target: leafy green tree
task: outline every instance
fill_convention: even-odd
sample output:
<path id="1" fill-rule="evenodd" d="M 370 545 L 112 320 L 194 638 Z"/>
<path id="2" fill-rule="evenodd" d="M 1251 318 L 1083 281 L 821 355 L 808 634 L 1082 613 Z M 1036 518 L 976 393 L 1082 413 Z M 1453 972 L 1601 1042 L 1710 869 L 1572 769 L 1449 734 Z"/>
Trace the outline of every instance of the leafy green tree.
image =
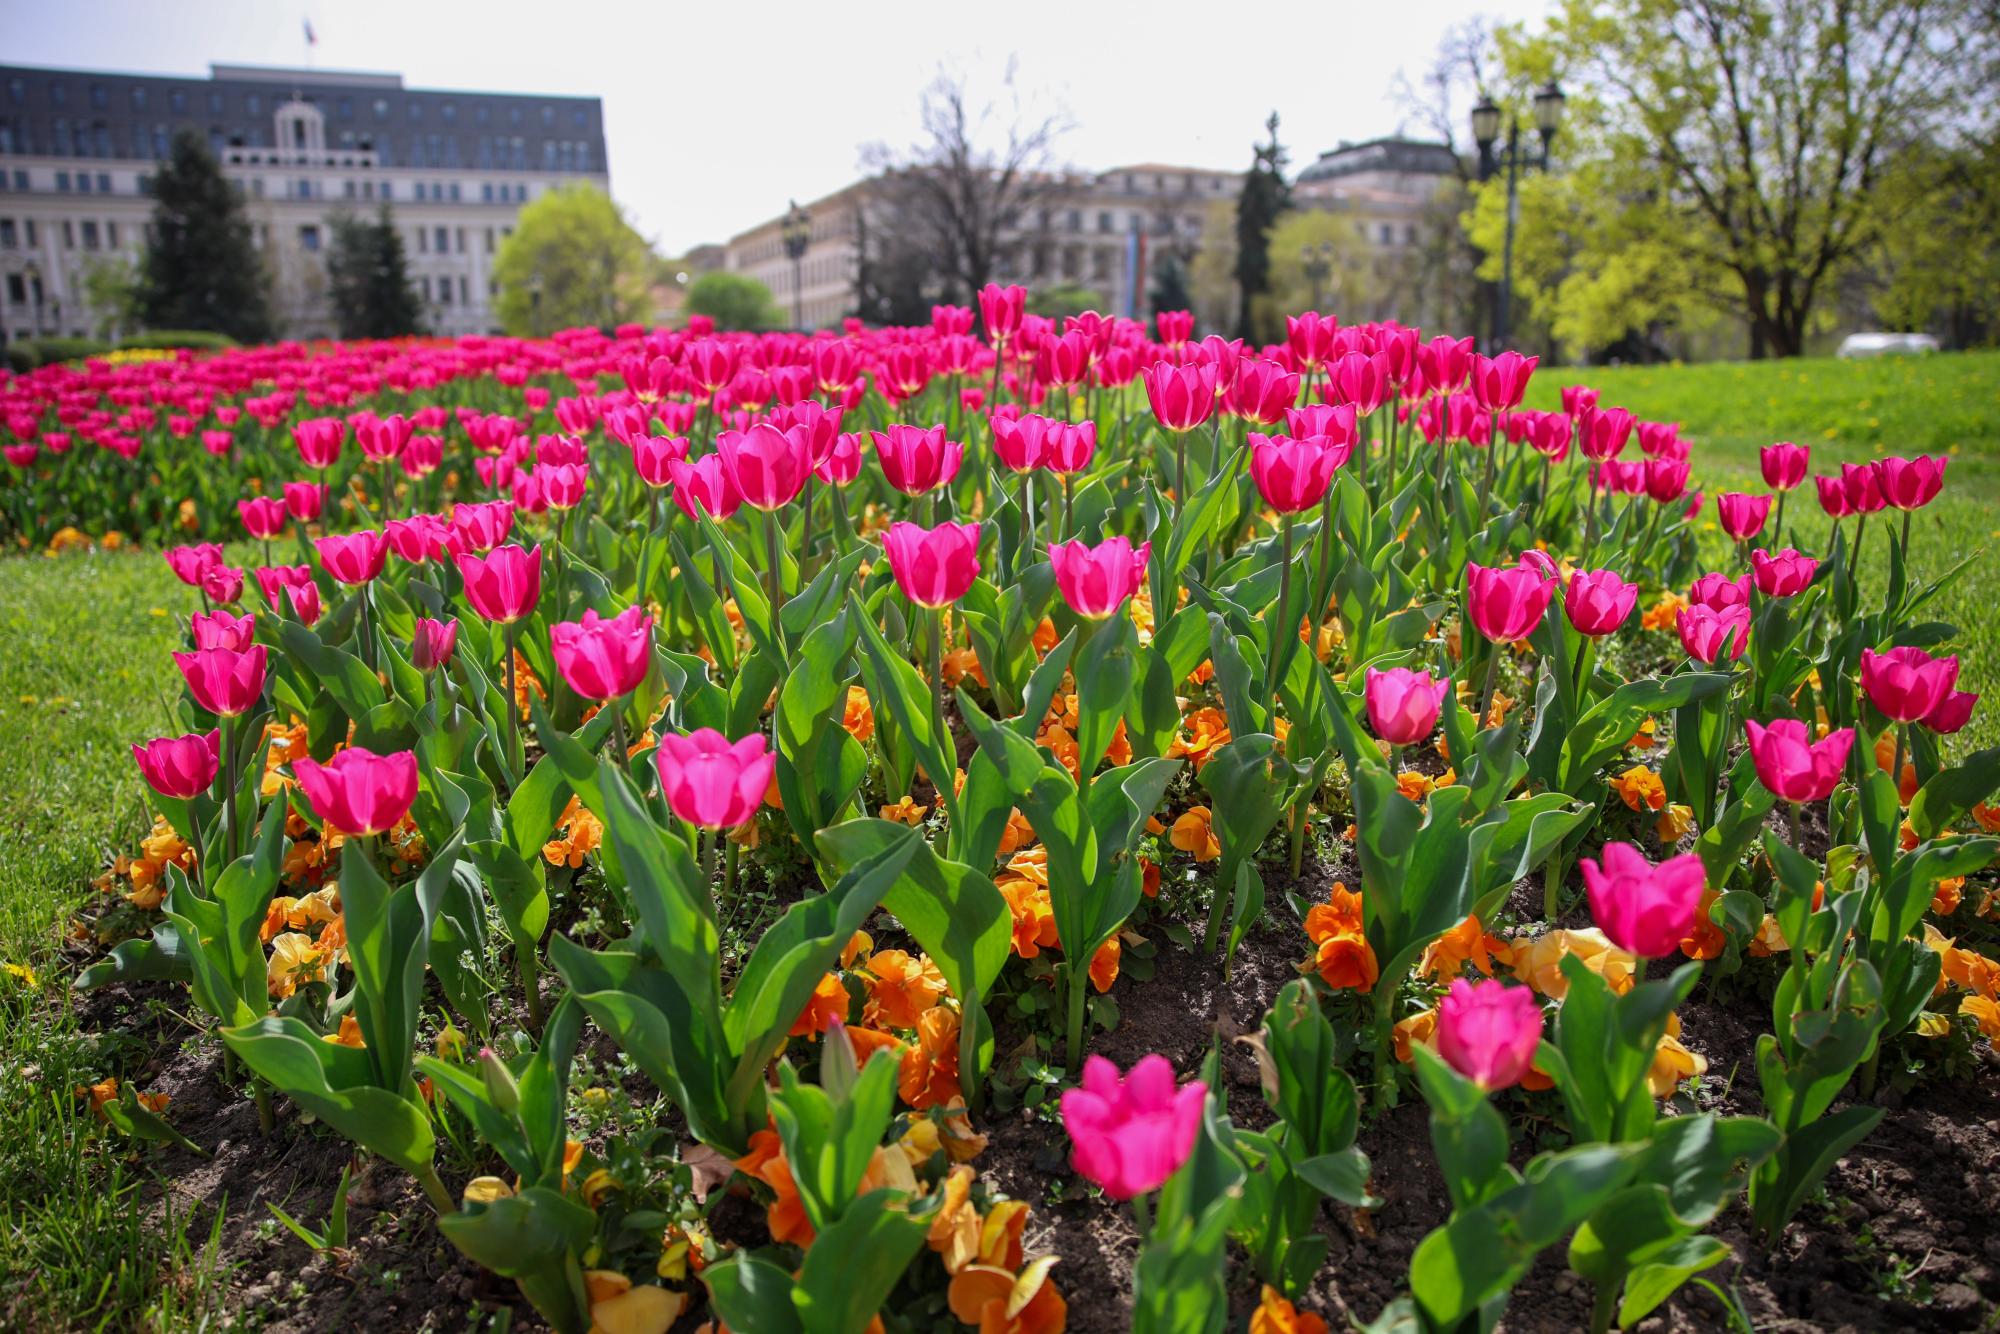
<path id="1" fill-rule="evenodd" d="M 1154 316 L 1163 311 L 1192 311 L 1193 303 L 1186 264 L 1181 255 L 1170 249 L 1162 249 L 1154 263 L 1147 300 L 1147 308 Z"/>
<path id="2" fill-rule="evenodd" d="M 111 340 L 143 324 L 142 301 L 144 296 L 139 268 L 124 256 L 94 257 L 86 261 L 81 274 L 81 283 L 86 305 L 93 318 L 93 333 L 98 339 Z"/>
<path id="3" fill-rule="evenodd" d="M 1255 332 L 1255 310 L 1266 305 L 1270 287 L 1269 233 L 1291 205 L 1290 188 L 1284 173 L 1287 155 L 1277 138 L 1279 118 L 1274 110 L 1267 121 L 1268 142 L 1254 148 L 1254 159 L 1237 202 L 1236 231 L 1236 276 L 1241 303 L 1238 321 L 1238 337 L 1251 338 Z"/>
<path id="4" fill-rule="evenodd" d="M 688 288 L 684 306 L 687 313 L 710 316 L 722 330 L 761 330 L 779 328 L 786 319 L 766 285 L 750 275 L 723 270 L 713 270 L 699 276 Z"/>
<path id="5" fill-rule="evenodd" d="M 1545 34 L 1502 44 L 1509 73 L 1524 82 L 1560 71 L 1572 96 L 1557 163 L 1576 177 L 1569 205 L 1538 220 L 1567 232 L 1589 280 L 1570 294 L 1602 315 L 1673 282 L 1709 301 L 1720 297 L 1748 327 L 1751 355 L 1796 355 L 1827 316 L 1828 299 L 1843 277 L 1897 221 L 1883 180 L 1897 147 L 1992 115 L 1982 83 L 1990 64 L 1965 57 L 1966 47 L 1982 37 L 1983 6 L 1970 0 L 1563 0 Z M 1523 241 L 1536 229 L 1525 208 L 1516 244 L 1518 284 Z M 1488 184 L 1477 212 L 1494 209 Z"/>
<path id="6" fill-rule="evenodd" d="M 650 311 L 650 278 L 653 268 L 651 250 L 610 197 L 586 182 L 551 190 L 526 206 L 495 260 L 494 276 L 499 288 L 497 314 L 509 333 L 540 336 L 562 328 L 584 326 L 608 327 L 644 318 Z"/>
<path id="7" fill-rule="evenodd" d="M 1338 212 L 1301 208 L 1285 214 L 1269 234 L 1269 300 L 1272 316 L 1257 322 L 1260 341 L 1283 341 L 1283 314 L 1311 308 L 1336 315 L 1344 321 L 1356 322 L 1375 317 L 1381 290 L 1375 252 L 1352 218 Z M 1324 263 L 1325 274 L 1311 270 Z"/>
<path id="8" fill-rule="evenodd" d="M 340 214 L 331 220 L 331 241 L 328 262 L 329 292 L 338 331 L 342 338 L 389 338 L 423 331 L 422 307 L 408 272 L 404 244 L 386 204 L 372 222 Z"/>
<path id="9" fill-rule="evenodd" d="M 1058 320 L 1090 310 L 1103 311 L 1104 298 L 1097 290 L 1073 281 L 1066 281 L 1030 288 L 1026 307 L 1031 313 Z"/>
<path id="10" fill-rule="evenodd" d="M 244 342 L 262 341 L 274 333 L 267 271 L 252 242 L 252 233 L 238 197 L 199 134 L 186 128 L 174 138 L 168 158 L 155 178 L 152 234 L 146 256 L 139 309 L 149 327 L 222 332 Z"/>

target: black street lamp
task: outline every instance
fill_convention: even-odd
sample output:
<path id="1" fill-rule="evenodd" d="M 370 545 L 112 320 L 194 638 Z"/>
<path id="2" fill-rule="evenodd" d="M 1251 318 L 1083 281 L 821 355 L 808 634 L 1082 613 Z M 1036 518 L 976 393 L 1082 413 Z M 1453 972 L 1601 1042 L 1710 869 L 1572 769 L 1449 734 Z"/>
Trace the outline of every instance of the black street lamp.
<path id="1" fill-rule="evenodd" d="M 1497 150 L 1503 113 L 1487 96 L 1470 112 L 1473 135 L 1478 147 L 1481 183 L 1491 179 L 1503 166 L 1507 174 L 1507 207 L 1501 282 L 1494 305 L 1491 334 L 1494 351 L 1501 349 L 1510 331 L 1513 241 L 1518 221 L 1518 177 L 1523 171 L 1549 170 L 1551 145 L 1559 129 L 1566 97 L 1553 79 L 1533 95 L 1533 114 L 1539 145 L 1522 145 L 1518 115 L 1507 118 L 1505 146 Z"/>
<path id="2" fill-rule="evenodd" d="M 792 272 L 794 328 L 804 330 L 802 303 L 802 259 L 810 244 L 811 238 L 809 214 L 794 201 L 790 201 L 790 206 L 781 223 L 781 233 L 784 250 L 791 262 Z"/>
<path id="3" fill-rule="evenodd" d="M 1311 245 L 1300 247 L 1304 274 L 1312 288 L 1312 308 L 1317 312 L 1322 304 L 1325 283 L 1332 273 L 1333 246 L 1330 240 L 1322 240 L 1316 247 Z"/>

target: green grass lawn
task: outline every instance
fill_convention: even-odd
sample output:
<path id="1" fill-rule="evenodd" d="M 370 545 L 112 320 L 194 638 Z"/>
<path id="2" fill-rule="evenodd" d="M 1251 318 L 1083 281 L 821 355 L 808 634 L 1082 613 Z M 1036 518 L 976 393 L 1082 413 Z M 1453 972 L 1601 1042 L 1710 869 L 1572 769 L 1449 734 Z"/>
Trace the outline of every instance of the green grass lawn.
<path id="1" fill-rule="evenodd" d="M 35 989 L 0 979 L 0 1328 L 186 1328 L 198 1325 L 206 1288 L 197 1251 L 181 1228 L 157 1225 L 156 1208 L 134 1185 L 144 1161 L 116 1143 L 84 1134 L 74 1087 L 117 1071 L 130 1055 L 80 1029 L 54 960 L 63 930 L 110 853 L 131 848 L 147 825 L 143 788 L 127 747 L 166 728 L 164 702 L 179 685 L 170 658 L 189 596 L 153 553 L 0 559 L 0 963 L 25 964 L 41 976 Z M 1555 406 L 1558 385 L 1583 380 L 1643 417 L 1679 420 L 1694 443 L 1697 478 L 1707 489 L 1758 488 L 1756 449 L 1779 438 L 1810 443 L 1817 471 L 1888 452 L 1944 452 L 1953 457 L 1943 497 L 1919 518 L 1916 565 L 1925 577 L 2000 537 L 2000 353 L 1849 364 L 1831 361 L 1551 371 L 1537 378 L 1533 406 Z M 1985 555 L 1936 610 L 1961 628 L 1967 688 L 1990 691 L 2000 659 L 2000 587 Z M 1815 551 L 1824 540 L 1825 524 L 1808 491 L 1792 508 L 1801 546 Z M 1981 745 L 2000 740 L 1995 702 L 1979 711 L 1963 740 Z"/>
<path id="2" fill-rule="evenodd" d="M 2000 585 L 1993 553 L 2000 540 L 2000 351 L 1851 361 L 1822 358 L 1779 362 L 1551 369 L 1533 380 L 1528 406 L 1555 409 L 1563 384 L 1584 383 L 1600 389 L 1603 404 L 1627 407 L 1643 419 L 1679 421 L 1691 443 L 1695 483 L 1707 490 L 1766 490 L 1758 469 L 1758 450 L 1778 440 L 1810 445 L 1813 472 L 1833 473 L 1841 462 L 1860 463 L 1886 454 L 1950 456 L 1942 495 L 1917 515 L 1913 536 L 1913 578 L 1927 582 L 1969 555 L 1974 564 L 1927 612 L 1960 628 L 1961 687 L 1991 696 L 1957 740 L 1960 747 L 1975 748 L 2000 743 Z M 1786 541 L 1813 555 L 1824 552 L 1829 526 L 1808 482 L 1788 502 Z M 1872 519 L 1865 554 L 1878 582 L 1887 563 L 1882 522 Z"/>
<path id="3" fill-rule="evenodd" d="M 111 852 L 131 847 L 149 820 L 129 742 L 161 733 L 166 724 L 164 703 L 179 684 L 170 657 L 187 596 L 155 554 L 125 554 L 0 560 L 0 963 L 24 965 L 38 975 L 35 987 L 0 975 L 0 1248 L 0 1326 L 20 1329 L 190 1327 L 189 1306 L 205 1289 L 190 1281 L 200 1269 L 180 1228 L 161 1226 L 125 1144 L 84 1133 L 85 1112 L 73 1089 L 124 1069 L 132 1055 L 81 1030 L 70 1003 L 69 978 L 53 963 L 65 926 Z"/>

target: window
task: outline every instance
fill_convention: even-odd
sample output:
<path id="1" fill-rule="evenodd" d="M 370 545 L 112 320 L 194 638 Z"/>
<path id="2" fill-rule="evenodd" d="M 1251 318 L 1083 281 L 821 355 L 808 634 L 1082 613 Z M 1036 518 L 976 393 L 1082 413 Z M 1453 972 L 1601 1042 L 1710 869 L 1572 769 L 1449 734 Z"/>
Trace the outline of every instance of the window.
<path id="1" fill-rule="evenodd" d="M 299 178 L 294 183 L 294 197 L 302 199 L 310 199 L 313 194 L 313 182 L 308 178 Z"/>
<path id="2" fill-rule="evenodd" d="M 591 162 L 590 146 L 588 142 L 579 142 L 576 146 L 576 171 L 585 172 L 593 170 Z"/>
<path id="3" fill-rule="evenodd" d="M 487 124 L 489 119 L 489 109 L 485 103 L 475 103 L 473 109 L 473 118 L 475 124 L 483 126 Z"/>
<path id="4" fill-rule="evenodd" d="M 335 106 L 335 113 L 337 118 L 343 120 L 352 120 L 354 112 L 354 104 L 351 96 L 341 96 L 336 99 Z"/>
<path id="5" fill-rule="evenodd" d="M 147 108 L 147 89 L 143 86 L 134 86 L 130 91 L 130 107 L 135 112 L 144 112 Z"/>
<path id="6" fill-rule="evenodd" d="M 1378 235 L 1380 243 L 1384 245 L 1393 244 L 1394 230 L 1392 225 L 1385 223 L 1380 225 Z"/>
<path id="7" fill-rule="evenodd" d="M 441 254 L 449 253 L 449 247 L 448 228 L 438 225 L 434 230 L 434 239 L 433 244 L 435 252 Z"/>
<path id="8" fill-rule="evenodd" d="M 489 227 L 484 230 L 484 245 L 485 253 L 490 254 L 495 253 L 495 232 L 493 228 Z M 11 245 L 11 242 L 5 243 Z"/>
<path id="9" fill-rule="evenodd" d="M 457 182 L 452 182 L 449 187 L 449 197 L 452 202 L 460 202 L 461 196 L 461 185 Z"/>
<path id="10" fill-rule="evenodd" d="M 24 221 L 24 231 L 26 243 L 29 248 L 33 248 L 39 245 L 37 222 L 31 218 Z"/>
<path id="11" fill-rule="evenodd" d="M 184 90 L 172 88 L 169 92 L 169 109 L 172 114 L 183 115 L 186 111 L 186 94 Z"/>
<path id="12" fill-rule="evenodd" d="M 389 104 L 387 100 L 382 98 L 376 98 L 372 104 L 373 114 L 377 120 L 386 120 L 389 113 Z"/>
<path id="13" fill-rule="evenodd" d="M 87 250 L 96 250 L 100 248 L 100 231 L 98 223 L 94 220 L 84 220 L 81 224 L 81 233 L 83 248 Z"/>
<path id="14" fill-rule="evenodd" d="M 112 193 L 109 173 L 101 172 L 97 174 L 97 188 L 99 193 L 106 194 Z"/>
<path id="15" fill-rule="evenodd" d="M 356 182 L 351 179 L 343 181 L 343 194 L 346 199 L 354 199 L 357 195 L 357 191 Z"/>
<path id="16" fill-rule="evenodd" d="M 7 294 L 9 302 L 15 304 L 27 304 L 27 287 L 22 274 L 16 272 L 7 274 Z"/>
<path id="17" fill-rule="evenodd" d="M 462 274 L 457 278 L 459 299 L 461 304 L 469 304 L 469 291 L 467 278 Z"/>
<path id="18" fill-rule="evenodd" d="M 67 85 L 60 82 L 51 82 L 48 91 L 51 105 L 61 109 L 67 106 Z"/>
<path id="19" fill-rule="evenodd" d="M 448 124 L 456 122 L 457 111 L 455 103 L 447 102 L 441 105 L 439 113 L 441 120 Z"/>
<path id="20" fill-rule="evenodd" d="M 308 252 L 318 252 L 321 247 L 321 236 L 319 227 L 315 224 L 306 224 L 299 227 L 299 239 L 301 248 Z"/>
<path id="21" fill-rule="evenodd" d="M 1099 211 L 1097 218 L 1097 227 L 1099 232 L 1108 233 L 1114 231 L 1113 214 L 1109 211 Z"/>
<path id="22" fill-rule="evenodd" d="M 150 195 L 153 189 L 154 179 L 151 174 L 140 174 L 136 179 L 136 188 L 138 193 L 142 195 Z"/>
<path id="23" fill-rule="evenodd" d="M 511 125 L 519 125 L 522 120 L 522 109 L 517 105 L 508 107 L 508 123 Z"/>
<path id="24" fill-rule="evenodd" d="M 417 233 L 418 249 L 419 253 L 429 253 L 429 233 L 426 229 L 419 227 Z"/>
<path id="25" fill-rule="evenodd" d="M 89 99 L 91 108 L 101 110 L 108 109 L 108 92 L 103 84 L 94 83 L 89 86 Z"/>
<path id="26" fill-rule="evenodd" d="M 437 286 L 437 299 L 440 304 L 447 305 L 451 304 L 452 298 L 452 289 L 449 277 L 440 277 Z"/>
<path id="27" fill-rule="evenodd" d="M 380 182 L 380 198 L 386 201 L 393 200 L 394 196 L 393 186 L 393 182 L 389 180 L 384 180 Z"/>
<path id="28" fill-rule="evenodd" d="M 17 248 L 18 242 L 18 234 L 16 221 L 11 218 L 0 218 L 0 248 L 11 249 Z"/>
<path id="29" fill-rule="evenodd" d="M 65 218 L 62 222 L 62 240 L 64 249 L 75 249 L 75 235 L 73 222 Z"/>
<path id="30" fill-rule="evenodd" d="M 89 172 L 79 172 L 76 176 L 76 186 L 79 193 L 88 193 L 92 192 L 93 180 Z"/>
<path id="31" fill-rule="evenodd" d="M 263 109 L 261 95 L 252 93 L 245 96 L 244 103 L 246 113 L 253 116 L 261 114 Z"/>
<path id="32" fill-rule="evenodd" d="M 213 116 L 219 116 L 223 114 L 225 106 L 224 97 L 220 91 L 210 91 L 207 96 L 207 106 L 209 114 Z"/>
<path id="33" fill-rule="evenodd" d="M 540 110 L 541 123 L 546 127 L 553 126 L 555 119 L 555 111 L 553 107 L 548 105 L 543 105 Z"/>
<path id="34" fill-rule="evenodd" d="M 457 227 L 455 235 L 455 246 L 457 253 L 462 254 L 466 252 L 466 241 L 467 233 L 465 227 Z"/>
<path id="35" fill-rule="evenodd" d="M 431 282 L 429 276 L 420 276 L 419 281 L 419 288 L 422 299 L 427 302 L 432 299 Z"/>
<path id="36" fill-rule="evenodd" d="M 7 90 L 9 101 L 16 106 L 25 105 L 26 99 L 25 81 L 17 76 L 7 80 Z"/>
<path id="37" fill-rule="evenodd" d="M 588 128 L 588 113 L 587 108 L 579 106 L 573 110 L 573 125 L 578 129 Z"/>
<path id="38" fill-rule="evenodd" d="M 70 173 L 66 171 L 57 171 L 55 174 L 56 188 L 58 192 L 69 192 L 71 188 Z"/>
<path id="39" fill-rule="evenodd" d="M 108 248 L 117 249 L 120 242 L 118 223 L 114 221 L 107 221 L 105 225 L 106 229 L 106 240 Z"/>
<path id="40" fill-rule="evenodd" d="M 1418 230 L 1415 224 L 1408 224 L 1405 229 L 1405 241 L 1409 244 L 1416 244 L 1418 237 Z"/>
<path id="41" fill-rule="evenodd" d="M 413 100 L 408 106 L 408 119 L 413 123 L 421 123 L 423 119 L 423 103 Z"/>
<path id="42" fill-rule="evenodd" d="M 494 199 L 494 189 L 493 184 L 491 181 L 482 183 L 482 202 L 491 203 Z"/>

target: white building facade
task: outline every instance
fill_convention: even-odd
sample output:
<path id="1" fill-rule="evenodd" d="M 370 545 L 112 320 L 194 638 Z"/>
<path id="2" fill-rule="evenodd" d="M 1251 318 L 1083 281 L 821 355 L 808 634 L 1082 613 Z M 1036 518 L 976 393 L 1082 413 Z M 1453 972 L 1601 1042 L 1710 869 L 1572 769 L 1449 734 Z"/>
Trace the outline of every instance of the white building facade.
<path id="1" fill-rule="evenodd" d="M 386 203 L 401 233 L 430 331 L 446 335 L 495 330 L 493 263 L 522 206 L 547 190 L 579 180 L 610 188 L 599 99 L 410 89 L 395 75 L 216 65 L 205 79 L 0 66 L 0 335 L 10 341 L 49 336 L 96 337 L 116 315 L 93 302 L 95 273 L 141 264 L 152 211 L 151 183 L 177 132 L 190 127 L 205 138 L 243 200 L 255 243 L 272 274 L 275 318 L 287 338 L 334 334 L 325 265 L 335 217 L 371 218 Z"/>

